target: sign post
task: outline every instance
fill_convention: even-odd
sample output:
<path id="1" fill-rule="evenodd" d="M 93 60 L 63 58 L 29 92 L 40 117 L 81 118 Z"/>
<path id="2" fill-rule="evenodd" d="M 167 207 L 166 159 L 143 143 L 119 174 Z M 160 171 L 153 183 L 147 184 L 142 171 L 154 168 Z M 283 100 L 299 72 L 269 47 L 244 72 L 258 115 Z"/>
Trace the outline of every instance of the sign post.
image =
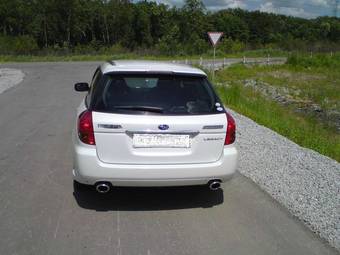
<path id="1" fill-rule="evenodd" d="M 213 71 L 212 76 L 214 77 L 212 77 L 214 80 L 215 72 L 215 64 L 216 50 L 216 46 L 221 37 L 222 37 L 223 33 L 224 32 L 208 32 L 208 35 L 211 43 L 213 47 Z"/>

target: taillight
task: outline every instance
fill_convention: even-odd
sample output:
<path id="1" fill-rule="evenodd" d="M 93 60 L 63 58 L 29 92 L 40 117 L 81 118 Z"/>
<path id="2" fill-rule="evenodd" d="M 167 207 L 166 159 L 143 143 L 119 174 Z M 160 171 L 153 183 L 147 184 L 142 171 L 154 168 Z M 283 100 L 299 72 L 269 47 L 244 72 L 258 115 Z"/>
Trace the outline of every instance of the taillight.
<path id="1" fill-rule="evenodd" d="M 228 145 L 234 143 L 236 136 L 235 131 L 236 133 L 236 126 L 235 121 L 232 116 L 228 113 L 226 113 L 227 121 L 227 128 L 225 140 L 225 145 Z"/>
<path id="2" fill-rule="evenodd" d="M 87 110 L 86 110 L 79 116 L 78 123 L 78 134 L 79 138 L 83 143 L 91 145 L 95 145 L 95 140 L 93 126 L 92 116 L 92 112 Z"/>

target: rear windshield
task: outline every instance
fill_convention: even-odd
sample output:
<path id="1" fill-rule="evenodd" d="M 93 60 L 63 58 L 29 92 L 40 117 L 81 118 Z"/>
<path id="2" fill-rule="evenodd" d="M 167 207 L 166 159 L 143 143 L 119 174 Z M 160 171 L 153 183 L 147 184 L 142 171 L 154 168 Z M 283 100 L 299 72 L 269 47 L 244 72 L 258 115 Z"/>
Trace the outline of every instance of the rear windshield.
<path id="1" fill-rule="evenodd" d="M 108 112 L 134 114 L 139 113 L 143 114 L 150 113 L 160 114 L 181 115 L 208 114 L 219 113 L 224 111 L 210 85 L 205 77 L 200 77 L 168 75 L 104 75 L 100 85 L 98 85 L 91 103 L 93 111 Z"/>

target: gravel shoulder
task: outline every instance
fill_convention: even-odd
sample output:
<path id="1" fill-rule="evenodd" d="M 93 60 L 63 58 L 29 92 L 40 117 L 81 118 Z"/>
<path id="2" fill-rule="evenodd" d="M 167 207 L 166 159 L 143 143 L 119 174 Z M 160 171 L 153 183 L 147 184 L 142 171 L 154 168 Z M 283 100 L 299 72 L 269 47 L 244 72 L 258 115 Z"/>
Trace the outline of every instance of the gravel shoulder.
<path id="1" fill-rule="evenodd" d="M 332 246 L 340 250 L 340 164 L 336 161 L 320 154 L 312 150 L 304 148 L 271 130 L 263 126 L 259 125 L 250 119 L 241 115 L 231 111 L 237 122 L 238 127 L 237 136 L 237 141 L 240 153 L 239 172 L 252 180 L 281 204 L 288 208 L 290 212 L 301 220 L 312 230 L 328 241 Z"/>
<path id="2" fill-rule="evenodd" d="M 7 90 L 8 89 L 18 84 L 23 81 L 25 75 L 21 70 L 10 68 L 0 68 L 0 94 Z"/>

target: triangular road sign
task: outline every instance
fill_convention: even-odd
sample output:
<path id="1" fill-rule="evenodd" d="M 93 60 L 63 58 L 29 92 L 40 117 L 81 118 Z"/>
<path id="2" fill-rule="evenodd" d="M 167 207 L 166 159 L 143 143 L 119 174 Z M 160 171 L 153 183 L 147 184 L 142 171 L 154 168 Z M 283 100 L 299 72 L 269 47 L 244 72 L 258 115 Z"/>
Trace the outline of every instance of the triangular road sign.
<path id="1" fill-rule="evenodd" d="M 208 32 L 208 35 L 211 42 L 214 47 L 218 42 L 221 37 L 222 37 L 223 33 L 224 32 Z"/>

